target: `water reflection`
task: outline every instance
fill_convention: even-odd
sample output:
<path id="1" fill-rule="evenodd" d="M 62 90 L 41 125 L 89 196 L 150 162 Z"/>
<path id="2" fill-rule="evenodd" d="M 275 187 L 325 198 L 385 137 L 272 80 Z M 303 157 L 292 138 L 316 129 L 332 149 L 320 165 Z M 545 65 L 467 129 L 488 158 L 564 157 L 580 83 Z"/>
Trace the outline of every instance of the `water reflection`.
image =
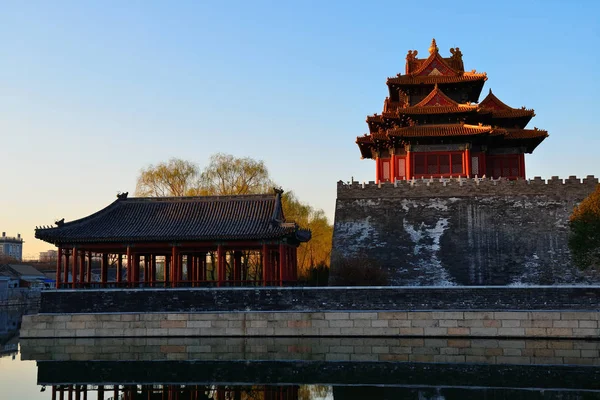
<path id="1" fill-rule="evenodd" d="M 500 399 L 600 399 L 600 341 L 468 339 L 444 338 L 240 338 L 84 338 L 22 339 L 20 345 L 20 360 L 17 352 L 19 317 L 28 310 L 0 310 L 0 335 L 4 358 L 0 358 L 0 398 L 69 400 L 96 399 L 159 399 L 164 400 L 191 399 L 232 400 L 252 399 L 315 400 L 412 399 L 417 400 Z"/>

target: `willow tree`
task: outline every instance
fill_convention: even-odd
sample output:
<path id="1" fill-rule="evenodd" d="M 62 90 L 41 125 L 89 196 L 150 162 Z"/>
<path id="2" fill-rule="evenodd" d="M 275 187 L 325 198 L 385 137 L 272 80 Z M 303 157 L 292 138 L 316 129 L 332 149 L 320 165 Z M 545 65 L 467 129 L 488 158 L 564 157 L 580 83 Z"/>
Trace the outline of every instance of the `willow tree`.
<path id="1" fill-rule="evenodd" d="M 195 189 L 200 172 L 198 165 L 192 162 L 175 158 L 171 158 L 169 161 L 151 165 L 142 169 L 137 179 L 136 190 L 136 195 L 144 197 L 156 197 L 183 196 L 191 194 Z"/>
<path id="2" fill-rule="evenodd" d="M 596 269 L 600 268 L 600 185 L 597 185 L 596 189 L 575 208 L 570 218 L 570 228 L 569 245 L 574 262 L 577 267 L 583 270 Z"/>
<path id="3" fill-rule="evenodd" d="M 271 190 L 274 185 L 269 176 L 269 172 L 263 161 L 258 161 L 248 157 L 242 158 L 237 158 L 232 155 L 218 153 L 211 156 L 208 164 L 200 174 L 195 190 L 199 195 L 235 195 L 265 193 Z"/>
<path id="4" fill-rule="evenodd" d="M 136 195 L 154 197 L 200 195 L 234 195 L 268 193 L 277 185 L 272 181 L 265 163 L 248 157 L 238 158 L 227 154 L 217 153 L 210 157 L 208 164 L 203 170 L 194 162 L 173 158 L 168 161 L 149 166 L 141 170 L 137 180 Z M 326 217 L 324 212 L 298 200 L 292 191 L 284 192 L 282 200 L 284 214 L 287 220 L 298 222 L 301 227 L 311 229 L 312 239 L 307 243 L 301 244 L 297 252 L 299 273 L 304 276 L 311 267 L 319 265 L 329 266 L 333 228 Z"/>

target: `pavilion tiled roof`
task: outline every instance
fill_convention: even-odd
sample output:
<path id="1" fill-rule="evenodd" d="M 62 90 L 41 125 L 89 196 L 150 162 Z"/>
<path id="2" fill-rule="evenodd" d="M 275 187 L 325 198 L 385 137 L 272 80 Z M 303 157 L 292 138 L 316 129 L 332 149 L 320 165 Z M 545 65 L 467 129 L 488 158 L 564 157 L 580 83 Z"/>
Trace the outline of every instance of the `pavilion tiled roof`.
<path id="1" fill-rule="evenodd" d="M 275 239 L 292 237 L 300 241 L 310 240 L 310 232 L 299 228 L 295 223 L 285 222 L 281 204 L 281 196 L 279 192 L 275 194 L 255 195 L 149 198 L 120 198 L 105 208 L 87 217 L 66 223 L 61 223 L 56 227 L 36 229 L 35 237 L 54 244 L 117 242 L 125 243 L 136 242 L 189 241 L 248 240 Z"/>
<path id="2" fill-rule="evenodd" d="M 433 137 L 438 136 L 442 137 L 453 136 L 469 136 L 489 133 L 494 129 L 490 126 L 484 126 L 464 124 L 438 124 L 436 125 L 418 125 L 406 127 L 389 129 L 387 132 L 389 136 L 404 137 Z"/>
<path id="3" fill-rule="evenodd" d="M 466 82 L 485 81 L 487 80 L 487 73 L 464 73 L 464 75 L 454 76 L 433 75 L 423 76 L 400 75 L 396 77 L 391 77 L 387 79 L 387 84 L 415 85 L 424 84 L 442 84 Z"/>
<path id="4" fill-rule="evenodd" d="M 530 109 L 522 108 L 519 109 L 511 107 L 506 104 L 493 94 L 491 88 L 489 93 L 484 100 L 479 103 L 480 108 L 487 111 L 491 112 L 494 118 L 511 118 L 528 117 L 532 118 L 535 114 L 534 110 Z"/>

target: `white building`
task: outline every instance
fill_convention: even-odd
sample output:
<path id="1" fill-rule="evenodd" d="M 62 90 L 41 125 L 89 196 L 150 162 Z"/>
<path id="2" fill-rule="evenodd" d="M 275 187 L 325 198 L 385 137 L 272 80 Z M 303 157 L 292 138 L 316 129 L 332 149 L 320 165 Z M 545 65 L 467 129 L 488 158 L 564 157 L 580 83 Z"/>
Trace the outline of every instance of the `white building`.
<path id="1" fill-rule="evenodd" d="M 0 256 L 10 257 L 18 261 L 22 261 L 22 256 L 23 240 L 20 234 L 17 234 L 17 237 L 12 237 L 6 236 L 6 232 L 2 232 L 2 236 L 0 238 Z"/>
<path id="2" fill-rule="evenodd" d="M 57 250 L 46 250 L 48 251 L 40 252 L 39 255 L 39 261 L 42 262 L 54 262 L 58 259 L 58 254 Z"/>

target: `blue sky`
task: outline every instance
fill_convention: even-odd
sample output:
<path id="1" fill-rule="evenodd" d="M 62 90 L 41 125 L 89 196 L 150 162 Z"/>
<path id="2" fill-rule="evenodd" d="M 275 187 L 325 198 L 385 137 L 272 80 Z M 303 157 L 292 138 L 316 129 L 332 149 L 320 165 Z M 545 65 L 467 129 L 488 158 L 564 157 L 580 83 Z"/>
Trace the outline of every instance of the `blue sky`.
<path id="1" fill-rule="evenodd" d="M 26 241 L 23 255 L 33 257 L 49 246 L 33 238 L 35 225 L 49 224 L 63 217 L 68 221 L 85 216 L 112 202 L 117 191 L 134 191 L 139 168 L 177 156 L 204 165 L 211 153 L 222 152 L 264 160 L 276 181 L 314 206 L 324 209 L 333 220 L 336 180 L 374 180 L 374 162 L 361 159 L 354 139 L 367 131 L 366 116 L 381 111 L 386 92 L 385 78 L 404 71 L 406 51 L 416 48 L 423 57 L 434 36 L 443 56 L 449 56 L 449 47 L 461 47 L 466 70 L 486 71 L 489 75 L 482 95 L 490 89 L 510 106 L 534 108 L 537 115 L 528 125 L 549 130 L 550 137 L 526 158 L 528 176 L 600 175 L 598 114 L 600 81 L 600 3 L 595 1 L 411 2 L 389 1 L 269 1 L 161 1 L 0 1 L 0 116 L 2 179 L 0 190 L 0 229 L 11 235 L 22 234 Z"/>

